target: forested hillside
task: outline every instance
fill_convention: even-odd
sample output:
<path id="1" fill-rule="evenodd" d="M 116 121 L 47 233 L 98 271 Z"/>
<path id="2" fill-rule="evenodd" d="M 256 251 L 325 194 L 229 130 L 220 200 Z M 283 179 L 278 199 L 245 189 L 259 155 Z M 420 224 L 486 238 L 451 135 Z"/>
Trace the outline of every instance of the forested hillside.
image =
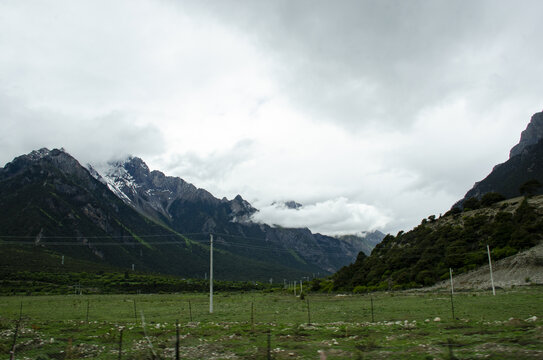
<path id="1" fill-rule="evenodd" d="M 457 274 L 476 268 L 488 261 L 486 245 L 490 246 L 493 259 L 498 259 L 515 254 L 519 251 L 536 245 L 543 237 L 543 195 L 529 198 L 521 197 L 494 203 L 487 201 L 476 210 L 451 211 L 437 220 L 434 215 L 422 220 L 421 224 L 408 232 L 400 232 L 395 236 L 389 235 L 377 246 L 368 258 L 361 253 L 355 263 L 343 268 L 333 276 L 335 290 L 348 290 L 363 291 L 381 289 L 397 289 L 431 285 L 437 281 L 449 277 L 449 267 Z M 482 199 L 497 198 L 494 194 Z"/>

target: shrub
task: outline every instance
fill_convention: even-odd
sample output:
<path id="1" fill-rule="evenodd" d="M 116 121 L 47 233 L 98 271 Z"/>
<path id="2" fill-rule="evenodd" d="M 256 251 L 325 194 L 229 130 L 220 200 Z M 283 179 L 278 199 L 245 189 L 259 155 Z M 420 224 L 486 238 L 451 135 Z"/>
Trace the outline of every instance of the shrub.
<path id="1" fill-rule="evenodd" d="M 518 250 L 514 248 L 509 246 L 506 246 L 502 248 L 496 248 L 492 250 L 492 254 L 495 259 L 499 259 L 504 258 L 515 254 L 519 251 Z"/>
<path id="2" fill-rule="evenodd" d="M 531 196 L 535 194 L 542 186 L 542 185 L 538 180 L 534 179 L 533 179 L 526 182 L 520 186 L 519 190 L 520 194 L 524 195 L 525 196 Z"/>
<path id="3" fill-rule="evenodd" d="M 364 293 L 368 292 L 368 290 L 367 286 L 360 285 L 358 286 L 357 286 L 353 289 L 353 293 L 360 294 L 360 293 Z"/>
<path id="4" fill-rule="evenodd" d="M 494 192 L 491 192 L 484 194 L 480 202 L 482 206 L 489 206 L 495 203 L 505 200 L 504 196 L 498 193 Z"/>
<path id="5" fill-rule="evenodd" d="M 471 197 L 465 201 L 463 205 L 465 211 L 466 210 L 474 210 L 480 208 L 481 205 L 479 200 L 475 197 Z"/>

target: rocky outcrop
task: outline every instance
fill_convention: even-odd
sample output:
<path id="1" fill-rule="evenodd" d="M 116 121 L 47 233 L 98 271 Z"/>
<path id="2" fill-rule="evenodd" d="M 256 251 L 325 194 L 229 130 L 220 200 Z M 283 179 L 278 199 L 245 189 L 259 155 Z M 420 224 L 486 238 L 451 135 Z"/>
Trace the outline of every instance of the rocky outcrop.
<path id="1" fill-rule="evenodd" d="M 530 122 L 525 130 L 521 134 L 520 142 L 510 150 L 510 158 L 521 154 L 524 149 L 528 146 L 536 144 L 543 138 L 543 112 L 540 112 L 533 115 Z"/>
<path id="2" fill-rule="evenodd" d="M 230 220 L 241 221 L 250 217 L 256 210 L 238 195 L 235 199 L 229 201 L 225 199 L 219 200 L 206 190 L 198 188 L 178 177 L 167 176 L 159 171 L 151 171 L 143 160 L 137 157 L 130 157 L 122 161 L 109 162 L 106 167 L 98 168 L 88 165 L 89 169 L 95 178 L 107 185 L 117 196 L 140 212 L 158 221 L 171 221 L 175 215 L 172 211 L 172 203 L 182 203 L 201 204 L 211 207 L 218 207 L 226 203 L 229 210 Z"/>
<path id="3" fill-rule="evenodd" d="M 521 195 L 519 189 L 526 182 L 532 180 L 536 180 L 543 184 L 543 112 L 533 115 L 530 122 L 527 127 L 522 133 L 519 144 L 515 145 L 510 152 L 510 157 L 506 162 L 496 165 L 485 179 L 475 183 L 473 187 L 466 194 L 463 199 L 459 200 L 452 208 L 462 208 L 464 201 L 472 197 L 480 199 L 485 194 L 491 192 L 496 192 L 508 198 L 515 197 Z"/>

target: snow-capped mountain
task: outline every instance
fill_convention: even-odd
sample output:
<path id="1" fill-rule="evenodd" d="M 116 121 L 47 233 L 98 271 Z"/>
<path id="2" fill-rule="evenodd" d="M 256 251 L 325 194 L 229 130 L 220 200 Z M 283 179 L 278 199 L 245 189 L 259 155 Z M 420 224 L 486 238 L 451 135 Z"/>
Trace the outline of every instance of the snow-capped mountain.
<path id="1" fill-rule="evenodd" d="M 143 160 L 137 157 L 129 157 L 124 160 L 110 162 L 105 165 L 87 165 L 88 169 L 95 178 L 105 184 L 121 199 L 141 212 L 160 221 L 171 221 L 175 215 L 172 211 L 172 204 L 181 203 L 204 204 L 211 207 L 226 207 L 231 221 L 241 222 L 247 221 L 256 210 L 246 201 L 239 196 L 230 201 L 225 198 L 219 200 L 206 190 L 198 188 L 178 177 L 170 177 L 159 171 L 150 171 L 148 167 Z"/>

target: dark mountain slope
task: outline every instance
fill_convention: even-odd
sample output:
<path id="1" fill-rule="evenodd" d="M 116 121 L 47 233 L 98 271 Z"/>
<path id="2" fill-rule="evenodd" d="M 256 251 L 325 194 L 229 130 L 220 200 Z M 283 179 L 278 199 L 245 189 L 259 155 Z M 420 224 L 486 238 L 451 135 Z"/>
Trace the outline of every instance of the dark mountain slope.
<path id="1" fill-rule="evenodd" d="M 454 207 L 461 207 L 466 200 L 473 197 L 479 199 L 485 194 L 491 192 L 496 192 L 508 198 L 511 198 L 522 195 L 519 190 L 522 185 L 531 180 L 536 180 L 543 185 L 543 113 L 535 113 L 532 118 L 526 129 L 522 133 L 520 142 L 511 149 L 510 158 L 505 162 L 494 167 L 492 171 L 486 178 L 481 181 L 476 183 Z M 543 188 L 535 189 L 535 194 L 543 194 Z"/>
<path id="2" fill-rule="evenodd" d="M 370 255 L 375 246 L 383 240 L 386 235 L 381 232 L 377 230 L 372 232 L 366 232 L 362 234 L 358 235 L 343 235 L 337 237 L 343 242 L 347 242 L 357 247 L 357 253 L 352 255 L 357 255 L 361 250 L 366 255 Z"/>
<path id="3" fill-rule="evenodd" d="M 470 190 L 466 194 L 461 204 L 468 199 L 474 197 L 480 199 L 485 193 L 494 192 L 501 194 L 506 198 L 512 198 L 521 195 L 519 190 L 523 184 L 531 180 L 536 180 L 543 184 L 543 141 L 540 141 L 536 144 L 527 146 L 520 154 L 516 155 L 503 164 L 497 165 L 489 175 L 485 179 L 478 183 Z M 543 187 L 535 190 L 535 194 L 539 194 L 543 193 Z"/>

